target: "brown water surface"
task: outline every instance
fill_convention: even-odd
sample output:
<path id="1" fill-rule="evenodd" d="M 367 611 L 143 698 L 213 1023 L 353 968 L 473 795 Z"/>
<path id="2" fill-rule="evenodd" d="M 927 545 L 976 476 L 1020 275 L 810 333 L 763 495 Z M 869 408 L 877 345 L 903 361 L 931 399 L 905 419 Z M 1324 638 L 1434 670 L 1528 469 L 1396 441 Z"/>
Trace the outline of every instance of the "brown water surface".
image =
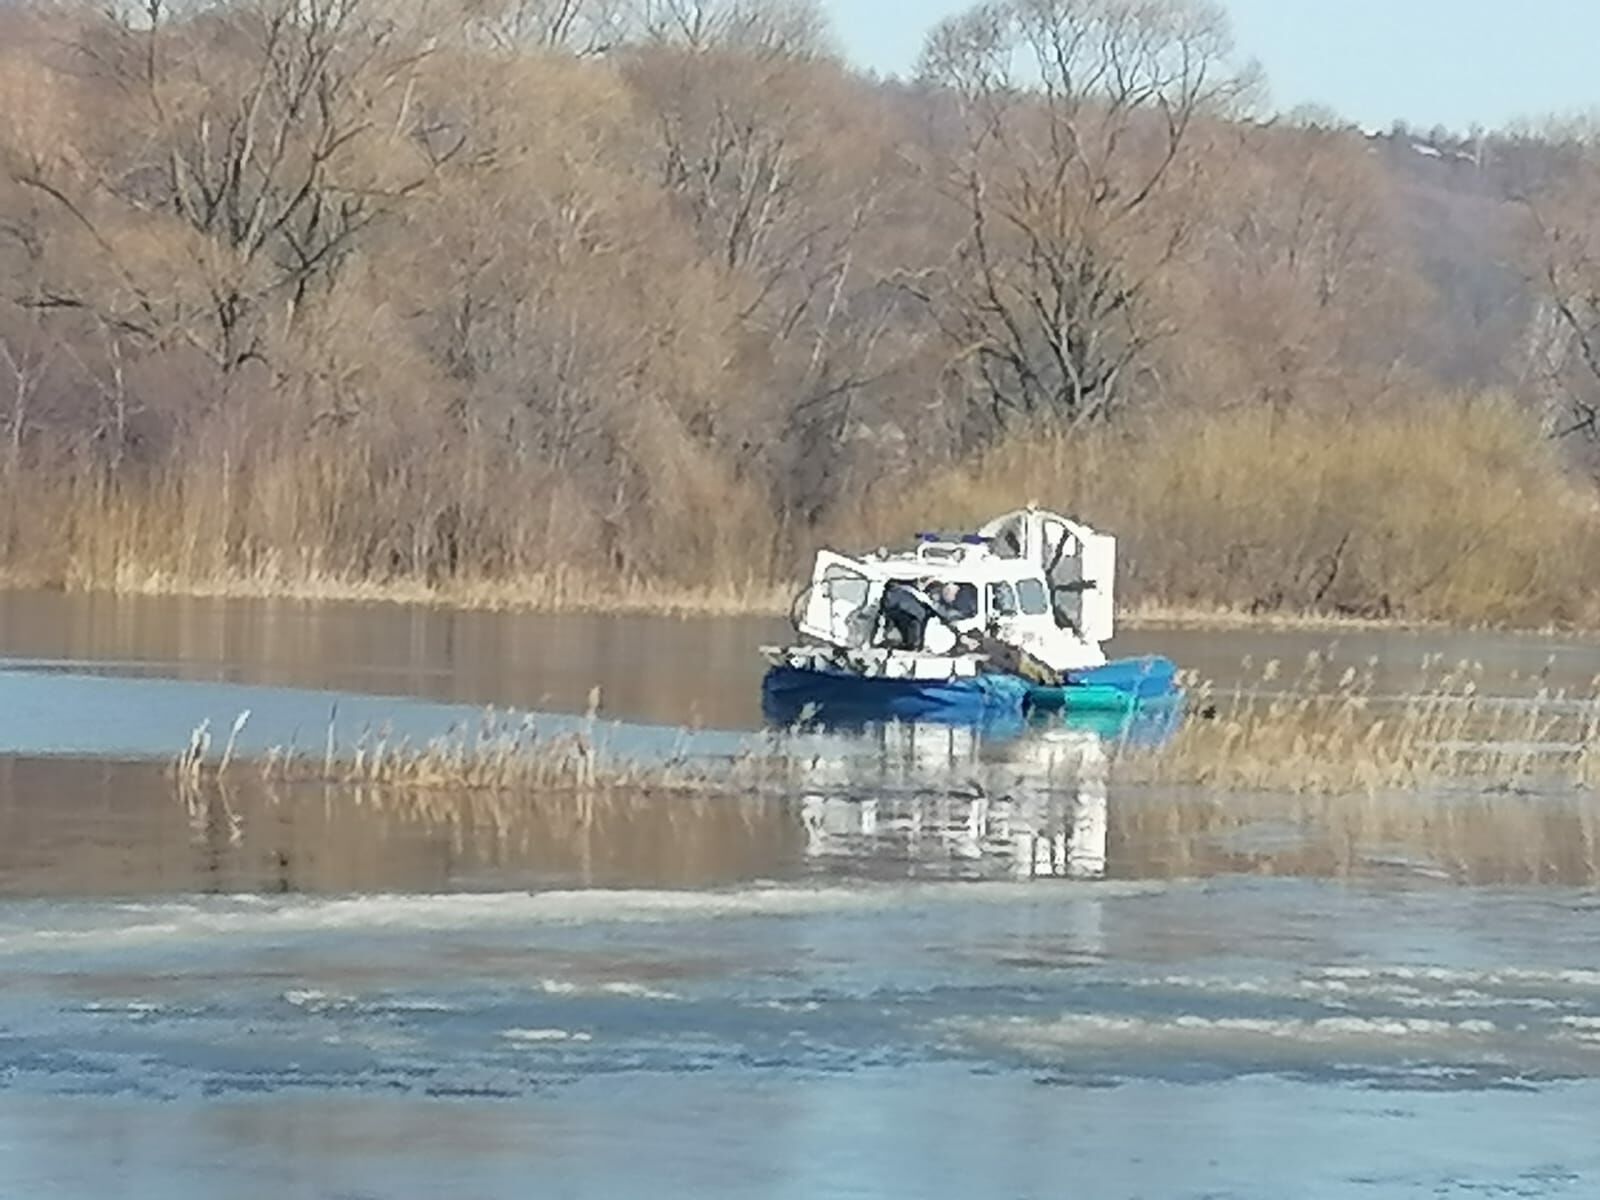
<path id="1" fill-rule="evenodd" d="M 1039 732 L 1000 746 L 954 735 L 869 748 L 853 762 L 819 761 L 793 794 L 720 798 L 618 794 L 598 804 L 561 796 L 408 795 L 391 791 L 259 784 L 247 766 L 226 789 L 185 792 L 161 765 L 86 758 L 159 711 L 163 725 L 142 735 L 162 752 L 176 751 L 192 724 L 184 695 L 221 725 L 254 694 L 219 691 L 223 682 L 311 690 L 273 692 L 273 703 L 292 717 L 300 707 L 313 744 L 327 720 L 329 690 L 406 698 L 580 712 L 598 684 L 607 718 L 750 731 L 759 728 L 760 643 L 782 639 L 782 624 L 773 621 L 479 613 L 385 605 L 90 596 L 0 592 L 0 649 L 15 729 L 27 726 L 30 698 L 52 684 L 74 684 L 36 724 L 69 725 L 90 699 L 105 700 L 65 753 L 53 744 L 23 745 L 0 763 L 0 892 L 16 895 L 196 892 L 450 891 L 536 886 L 701 887 L 820 875 L 1022 875 L 1066 873 L 1064 841 L 1080 825 L 1099 839 L 1091 870 L 1127 879 L 1238 873 L 1332 876 L 1413 872 L 1478 883 L 1596 883 L 1595 806 L 1584 796 L 1395 797 L 1353 801 L 1141 792 L 1081 796 L 1016 785 L 1022 774 L 1062 751 L 1078 754 L 1091 735 Z M 1481 664 L 1485 686 L 1513 696 L 1544 689 L 1586 692 L 1600 665 L 1600 646 L 1580 638 L 1423 632 L 1213 632 L 1140 630 L 1113 646 L 1115 653 L 1163 653 L 1223 687 L 1281 688 L 1313 651 L 1333 658 L 1327 676 L 1377 660 L 1375 692 L 1403 696 L 1420 678 L 1424 659 Z M 883 791 L 881 763 L 929 757 L 935 772 L 915 788 Z M 1275 683 L 1260 677 L 1277 660 Z"/>
<path id="2" fill-rule="evenodd" d="M 600 686 L 605 714 L 626 720 L 732 729 L 759 728 L 760 646 L 789 638 L 786 622 L 769 618 L 695 618 L 482 612 L 400 605 L 16 592 L 0 592 L 0 657 L 82 664 L 190 680 L 268 684 L 570 712 L 583 712 L 592 687 Z M 1486 677 L 1505 684 L 1515 672 L 1521 692 L 1539 686 L 1590 693 L 1600 672 L 1600 641 L 1573 636 L 1390 630 L 1284 631 L 1139 629 L 1120 636 L 1107 648 L 1113 656 L 1159 653 L 1224 686 L 1255 677 L 1276 659 L 1291 677 L 1311 652 L 1331 652 L 1338 663 L 1359 666 L 1376 658 L 1378 692 L 1401 695 L 1415 685 L 1424 658 L 1481 664 Z"/>

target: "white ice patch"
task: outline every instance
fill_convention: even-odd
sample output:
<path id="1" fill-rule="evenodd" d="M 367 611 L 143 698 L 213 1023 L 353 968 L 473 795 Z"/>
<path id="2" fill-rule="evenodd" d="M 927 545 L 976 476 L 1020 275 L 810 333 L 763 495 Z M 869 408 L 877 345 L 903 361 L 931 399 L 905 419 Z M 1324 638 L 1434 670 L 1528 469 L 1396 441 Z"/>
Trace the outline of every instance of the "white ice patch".
<path id="1" fill-rule="evenodd" d="M 1317 974 L 1326 979 L 1350 981 L 1397 980 L 1480 988 L 1498 986 L 1547 986 L 1600 990 L 1600 970 L 1576 968 L 1521 968 L 1511 967 L 1474 970 L 1426 966 L 1385 965 L 1374 967 L 1339 966 L 1322 968 Z"/>
<path id="2" fill-rule="evenodd" d="M 355 997 L 347 995 L 330 993 L 315 989 L 289 989 L 283 993 L 284 1001 L 296 1007 L 317 1012 L 349 1006 L 355 1002 Z"/>
<path id="3" fill-rule="evenodd" d="M 819 1010 L 821 1006 L 817 1000 L 809 1000 L 801 1002 L 777 1000 L 773 999 L 759 1002 L 752 1007 L 786 1013 L 811 1013 Z"/>
<path id="4" fill-rule="evenodd" d="M 682 998 L 676 993 L 654 988 L 642 983 L 624 980 L 604 981 L 582 981 L 545 979 L 540 982 L 540 988 L 545 994 L 567 996 L 590 996 L 605 995 L 667 1001 L 675 1001 Z"/>
<path id="5" fill-rule="evenodd" d="M 508 1040 L 527 1043 L 562 1042 L 588 1042 L 592 1040 L 592 1035 L 586 1032 L 574 1032 L 553 1028 L 525 1029 L 514 1028 L 501 1031 L 501 1037 Z"/>
<path id="6" fill-rule="evenodd" d="M 1456 983 L 1469 978 L 1491 986 L 1495 981 L 1487 976 L 1455 973 L 1446 978 L 1406 982 L 1402 979 L 1417 979 L 1416 975 L 1394 976 L 1367 971 L 1358 976 L 1341 967 L 1305 976 L 1278 977 L 1205 977 L 1173 975 L 1135 981 L 1136 986 L 1223 995 L 1307 1000 L 1342 1009 L 1358 1002 L 1381 1002 L 1421 1011 L 1496 1008 L 1512 1008 L 1545 1011 L 1562 1009 L 1562 1003 L 1545 997 L 1520 994 L 1494 993 Z"/>
<path id="7" fill-rule="evenodd" d="M 1561 1018 L 1561 1024 L 1573 1031 L 1572 1037 L 1588 1046 L 1600 1046 L 1600 1017 L 1590 1016 L 1569 1016 Z"/>
<path id="8" fill-rule="evenodd" d="M 917 883 L 864 886 L 766 886 L 719 891 L 585 890 L 434 895 L 388 895 L 273 901 L 174 902 L 133 911 L 109 904 L 78 912 L 72 924 L 52 927 L 10 925 L 0 931 L 0 955 L 57 950 L 80 952 L 87 946 L 143 944 L 216 938 L 235 941 L 253 936 L 332 932 L 403 933 L 509 928 L 521 925 L 640 924 L 685 920 L 889 911 L 940 904 L 961 905 L 1039 903 L 1044 893 L 1025 883 Z M 1167 893 L 1187 885 L 1161 882 L 1062 882 L 1049 889 L 1050 901 L 1063 904 Z"/>
<path id="9" fill-rule="evenodd" d="M 86 1013 L 140 1017 L 153 1015 L 161 1011 L 161 1007 L 154 1003 L 143 1001 L 127 1001 L 123 1002 L 103 1001 L 91 1001 L 81 1006 L 79 1011 Z"/>
<path id="10" fill-rule="evenodd" d="M 1403 1047 L 1421 1041 L 1477 1040 L 1492 1037 L 1501 1031 L 1494 1023 L 1482 1020 L 1451 1021 L 1421 1018 L 1342 1016 L 1308 1020 L 1285 1018 L 1214 1018 L 1188 1014 L 1161 1020 L 1104 1014 L 1071 1014 L 1052 1020 L 1017 1018 L 995 1021 L 966 1020 L 950 1022 L 946 1027 L 974 1040 L 998 1043 L 1026 1053 L 1045 1055 L 1086 1046 L 1169 1045 L 1187 1043 L 1211 1046 L 1229 1043 L 1266 1045 Z"/>

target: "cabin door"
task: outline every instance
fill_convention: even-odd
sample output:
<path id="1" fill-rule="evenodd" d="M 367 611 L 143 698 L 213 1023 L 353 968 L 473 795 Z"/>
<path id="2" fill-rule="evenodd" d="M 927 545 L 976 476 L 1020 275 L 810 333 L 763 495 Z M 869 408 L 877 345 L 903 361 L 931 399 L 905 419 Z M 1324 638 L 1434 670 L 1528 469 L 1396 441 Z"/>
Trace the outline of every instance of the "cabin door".
<path id="1" fill-rule="evenodd" d="M 1110 640 L 1114 627 L 1115 539 L 1106 535 L 1074 533 L 1067 523 L 1053 516 L 1038 513 L 1044 566 L 1058 623 L 1075 631 L 1086 640 L 1097 643 Z"/>
<path id="2" fill-rule="evenodd" d="M 795 624 L 800 633 L 832 645 L 849 648 L 863 648 L 871 642 L 882 596 L 882 582 L 869 576 L 858 561 L 824 550 L 818 554 L 811 584 L 797 608 Z"/>

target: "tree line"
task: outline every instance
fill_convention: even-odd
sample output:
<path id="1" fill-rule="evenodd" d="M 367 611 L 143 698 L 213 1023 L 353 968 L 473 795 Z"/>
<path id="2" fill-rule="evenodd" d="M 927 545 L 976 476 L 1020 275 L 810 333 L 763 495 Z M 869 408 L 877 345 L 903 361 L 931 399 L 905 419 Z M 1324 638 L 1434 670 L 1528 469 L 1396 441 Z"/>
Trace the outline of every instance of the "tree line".
<path id="1" fill-rule="evenodd" d="M 1236 54 L 1223 13 L 1205 0 L 1012 0 L 977 5 L 930 30 L 915 79 L 883 82 L 846 65 L 815 2 L 783 0 L 5 0 L 0 6 L 0 565 L 13 578 L 91 586 L 411 581 L 433 586 L 552 577 L 710 589 L 786 579 L 819 539 L 876 533 L 956 494 L 982 465 L 1012 460 L 1014 501 L 1037 499 L 1123 522 L 1134 585 L 1170 602 L 1403 609 L 1424 614 L 1577 618 L 1586 601 L 1579 580 L 1465 604 L 1461 587 L 1539 514 L 1487 512 L 1451 535 L 1455 566 L 1369 570 L 1373 524 L 1340 489 L 1370 490 L 1370 479 L 1330 467 L 1368 428 L 1454 446 L 1457 467 L 1507 480 L 1575 545 L 1592 534 L 1591 444 L 1600 444 L 1600 165 L 1592 130 L 1571 126 L 1448 139 L 1368 136 L 1325 113 L 1269 114 L 1261 74 Z M 1294 531 L 1238 523 L 1268 484 L 1322 505 Z M 1200 490 L 1207 455 L 1249 459 L 1234 492 Z M 1407 503 L 1459 513 L 1443 476 Z M 1048 444 L 1051 467 L 1033 474 L 1005 455 Z M 1184 526 L 1189 507 L 1210 512 L 1207 538 Z"/>

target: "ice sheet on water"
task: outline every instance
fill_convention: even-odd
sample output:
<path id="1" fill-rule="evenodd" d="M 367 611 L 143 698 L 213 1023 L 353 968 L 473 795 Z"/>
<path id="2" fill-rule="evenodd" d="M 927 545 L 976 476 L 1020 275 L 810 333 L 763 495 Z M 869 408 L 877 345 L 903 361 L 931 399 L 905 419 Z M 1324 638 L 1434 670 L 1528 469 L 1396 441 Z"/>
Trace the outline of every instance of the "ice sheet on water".
<path id="1" fill-rule="evenodd" d="M 1234 1017 L 1181 1012 L 1158 1016 L 1083 1011 L 1054 1016 L 959 1019 L 942 1023 L 941 1030 L 955 1047 L 1014 1056 L 1025 1062 L 1077 1073 L 1112 1072 L 1115 1077 L 1168 1076 L 1200 1067 L 1208 1076 L 1290 1072 L 1371 1080 L 1447 1081 L 1456 1086 L 1491 1086 L 1557 1078 L 1600 1078 L 1600 1040 L 1584 1028 L 1568 1027 L 1556 1022 L 1497 1021 L 1479 1017 L 1449 1019 L 1374 1013 L 1351 1013 L 1305 1017 L 1279 1013 Z"/>
<path id="2" fill-rule="evenodd" d="M 1438 966 L 1397 964 L 1366 966 L 1330 966 L 1320 972 L 1326 979 L 1352 981 L 1387 980 L 1420 981 L 1433 984 L 1453 984 L 1477 986 L 1510 984 L 1543 987 L 1553 986 L 1600 991 L 1600 970 L 1577 968 L 1525 968 L 1509 966 L 1501 968 L 1469 969 Z"/>
<path id="3" fill-rule="evenodd" d="M 880 911 L 931 905 L 1000 905 L 1041 900 L 1041 892 L 1023 883 L 901 883 L 878 885 L 761 886 L 723 890 L 589 890 L 431 895 L 374 895 L 327 899 L 297 897 L 269 903 L 253 900 L 178 901 L 129 907 L 112 904 L 63 904 L 13 907 L 0 923 L 0 954 L 57 950 L 78 953 L 97 946 L 126 947 L 140 944 L 299 934 L 362 932 L 373 934 L 572 924 L 641 924 L 673 921 Z M 1047 899 L 1054 904 L 1156 894 L 1184 886 L 1159 883 L 1064 883 L 1054 884 Z"/>
<path id="4" fill-rule="evenodd" d="M 1084 1044 L 1189 1042 L 1235 1040 L 1240 1042 L 1284 1040 L 1307 1043 L 1348 1042 L 1418 1042 L 1422 1040 L 1490 1037 L 1501 1031 L 1493 1022 L 1476 1019 L 1457 1021 L 1423 1018 L 1343 1016 L 1308 1019 L 1281 1017 L 1210 1017 L 1184 1013 L 1162 1019 L 1084 1012 L 1047 1019 L 1011 1018 L 993 1021 L 955 1022 L 952 1027 L 978 1039 L 998 1041 L 1023 1049 L 1045 1052 Z"/>
<path id="5" fill-rule="evenodd" d="M 1133 986 L 1152 990 L 1190 992 L 1215 996 L 1307 1001 L 1340 1007 L 1376 1002 L 1417 1011 L 1438 1010 L 1520 1009 L 1538 1012 L 1559 1011 L 1575 1002 L 1571 996 L 1553 997 L 1545 992 L 1571 990 L 1586 972 L 1521 970 L 1445 971 L 1429 968 L 1363 969 L 1357 975 L 1339 967 L 1294 974 L 1267 976 L 1203 976 L 1176 974 L 1136 979 Z"/>

